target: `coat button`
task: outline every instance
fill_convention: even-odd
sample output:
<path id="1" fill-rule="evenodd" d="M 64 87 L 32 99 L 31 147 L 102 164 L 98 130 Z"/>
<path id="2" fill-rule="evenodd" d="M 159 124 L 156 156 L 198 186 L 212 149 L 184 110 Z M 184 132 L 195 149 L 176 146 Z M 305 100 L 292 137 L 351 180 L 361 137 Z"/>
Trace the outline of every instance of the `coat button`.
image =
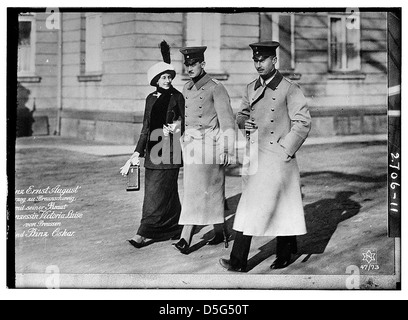
<path id="1" fill-rule="evenodd" d="M 251 111 L 254 111 L 254 108 L 251 108 Z"/>
<path id="2" fill-rule="evenodd" d="M 271 118 L 271 122 L 274 122 L 273 118 L 272 120 Z"/>
<path id="3" fill-rule="evenodd" d="M 251 140 L 251 144 L 254 144 L 256 142 L 253 140 Z"/>
<path id="4" fill-rule="evenodd" d="M 202 118 L 202 115 L 197 116 L 200 118 Z"/>
<path id="5" fill-rule="evenodd" d="M 274 134 L 273 130 L 272 132 L 271 130 L 271 134 Z"/>
<path id="6" fill-rule="evenodd" d="M 203 97 L 200 97 L 200 99 L 203 99 Z"/>
<path id="7" fill-rule="evenodd" d="M 276 110 L 272 108 L 271 111 L 274 112 Z"/>
<path id="8" fill-rule="evenodd" d="M 276 98 L 274 97 L 272 97 L 272 100 L 276 100 Z"/>
<path id="9" fill-rule="evenodd" d="M 251 121 L 255 121 L 255 119 L 253 118 L 251 118 Z"/>
<path id="10" fill-rule="evenodd" d="M 203 106 L 199 106 L 200 110 L 202 107 Z"/>
<path id="11" fill-rule="evenodd" d="M 273 141 L 270 141 L 270 144 L 273 144 Z"/>

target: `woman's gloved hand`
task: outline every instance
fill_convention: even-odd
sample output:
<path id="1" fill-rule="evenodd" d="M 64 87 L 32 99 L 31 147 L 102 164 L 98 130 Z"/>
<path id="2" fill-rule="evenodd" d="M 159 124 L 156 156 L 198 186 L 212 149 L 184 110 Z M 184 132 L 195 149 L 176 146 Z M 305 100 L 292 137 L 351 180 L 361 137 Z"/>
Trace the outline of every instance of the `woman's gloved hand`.
<path id="1" fill-rule="evenodd" d="M 128 173 L 131 165 L 140 165 L 140 161 L 139 156 L 140 156 L 139 152 L 135 152 L 125 164 L 124 166 L 120 168 L 120 173 L 124 176 L 126 176 Z"/>

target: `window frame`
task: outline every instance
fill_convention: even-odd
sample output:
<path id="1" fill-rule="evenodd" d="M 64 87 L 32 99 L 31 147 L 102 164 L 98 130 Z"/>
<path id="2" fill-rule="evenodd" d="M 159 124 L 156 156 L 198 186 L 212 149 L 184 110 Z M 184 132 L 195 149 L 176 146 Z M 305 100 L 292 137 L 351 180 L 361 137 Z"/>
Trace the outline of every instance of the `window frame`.
<path id="1" fill-rule="evenodd" d="M 215 78 L 222 80 L 227 80 L 228 76 L 225 71 L 221 69 L 222 61 L 221 49 L 222 29 L 222 13 L 216 12 L 187 12 L 184 17 L 184 37 L 183 41 L 185 46 L 207 46 L 207 51 L 205 52 L 206 72 Z M 216 20 L 211 23 L 206 25 L 216 30 L 208 33 L 217 45 L 213 46 L 212 49 L 216 49 L 211 51 L 211 46 L 205 42 L 206 38 L 205 29 L 206 15 Z M 183 73 L 186 74 L 186 69 L 183 63 Z M 212 57 L 210 61 L 208 57 Z"/>
<path id="2" fill-rule="evenodd" d="M 78 77 L 78 82 L 99 82 L 102 80 L 103 68 L 103 50 L 102 46 L 103 36 L 103 14 L 100 12 L 87 12 L 82 16 L 84 20 L 84 31 L 83 35 L 84 39 L 84 45 L 83 50 L 81 54 L 84 58 L 84 62 L 81 67 L 81 71 Z M 96 17 L 99 21 L 100 34 L 98 46 L 96 51 L 97 51 L 99 63 L 98 64 L 98 68 L 93 69 L 89 69 L 89 64 L 88 59 L 96 60 L 94 56 L 91 57 L 89 53 L 92 47 L 90 42 L 86 39 L 90 38 L 88 34 L 94 35 L 94 32 L 89 29 L 89 18 L 93 18 Z M 92 45 L 96 45 L 93 42 Z"/>
<path id="3" fill-rule="evenodd" d="M 30 65 L 29 63 L 30 69 L 28 70 L 22 70 L 24 71 L 17 70 L 17 73 L 18 77 L 26 78 L 27 77 L 36 77 L 36 38 L 37 40 L 36 31 L 36 26 L 37 28 L 36 19 L 36 15 L 32 13 L 27 13 L 29 14 L 25 14 L 19 15 L 18 19 L 18 23 L 23 22 L 31 22 L 30 43 Z"/>
<path id="4" fill-rule="evenodd" d="M 271 14 L 272 30 L 272 40 L 277 39 L 275 40 L 279 42 L 280 38 L 279 37 L 280 30 L 279 29 L 280 25 L 279 24 L 279 20 L 280 16 L 289 16 L 291 20 L 291 31 L 290 29 L 291 35 L 291 64 L 290 69 L 283 69 L 282 72 L 286 72 L 284 71 L 290 72 L 294 71 L 296 66 L 295 55 L 295 13 L 287 12 L 275 12 Z M 280 51 L 278 47 L 277 54 L 277 61 L 276 68 L 280 70 Z"/>
<path id="5" fill-rule="evenodd" d="M 358 40 L 356 44 L 356 48 L 357 54 L 356 56 L 358 68 L 348 68 L 343 66 L 347 66 L 347 31 L 346 31 L 349 15 L 345 14 L 329 14 L 328 17 L 328 69 L 330 73 L 338 74 L 361 73 L 361 67 L 362 69 L 361 60 L 361 21 L 362 20 L 358 19 L 359 26 L 358 27 L 359 32 L 358 35 Z M 342 60 L 342 68 L 337 69 L 332 67 L 332 56 L 331 52 L 332 38 L 332 19 L 334 18 L 341 19 L 341 28 L 342 36 L 341 34 L 342 42 L 342 53 L 343 51 Z"/>
<path id="6" fill-rule="evenodd" d="M 102 13 L 97 13 L 91 12 L 89 13 L 85 13 L 85 26 L 86 24 L 85 31 L 85 74 L 98 74 L 102 73 L 103 66 L 102 59 Z M 91 23 L 90 19 L 95 19 L 96 17 L 98 25 L 99 30 L 90 30 L 90 23 Z M 93 69 L 88 69 L 90 65 L 89 61 L 94 61 L 98 58 L 97 68 Z M 96 50 L 91 53 L 97 53 L 97 57 L 92 56 L 88 53 L 96 46 Z M 99 34 L 99 39 L 96 39 L 96 32 L 100 33 Z M 96 40 L 100 41 L 89 41 L 89 39 Z M 90 37 L 91 34 L 94 37 Z"/>

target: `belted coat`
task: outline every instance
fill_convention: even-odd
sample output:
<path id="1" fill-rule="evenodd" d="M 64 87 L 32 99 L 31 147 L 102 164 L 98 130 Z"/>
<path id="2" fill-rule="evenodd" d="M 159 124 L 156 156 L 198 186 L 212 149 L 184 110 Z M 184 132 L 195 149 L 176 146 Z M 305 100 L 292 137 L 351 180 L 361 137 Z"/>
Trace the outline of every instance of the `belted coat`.
<path id="1" fill-rule="evenodd" d="M 233 156 L 234 150 L 235 128 L 235 121 L 228 93 L 224 86 L 217 80 L 206 75 L 195 83 L 191 80 L 184 85 L 183 94 L 185 101 L 185 132 L 181 139 L 182 143 L 184 172 L 183 171 L 184 191 L 180 221 L 180 225 L 200 225 L 219 224 L 224 222 L 225 178 L 225 171 L 220 162 L 220 153 L 227 153 Z"/>
<path id="2" fill-rule="evenodd" d="M 277 71 L 271 82 L 267 86 L 262 86 L 259 79 L 255 80 L 248 85 L 243 96 L 242 105 L 236 119 L 240 129 L 244 129 L 246 119 L 252 119 L 259 128 L 248 136 L 243 168 L 243 191 L 237 209 L 233 228 L 247 235 L 256 236 L 277 236 L 300 235 L 306 233 L 306 229 L 300 185 L 300 176 L 296 157 L 296 153 L 307 137 L 311 128 L 311 119 L 306 100 L 298 85 L 285 78 Z"/>

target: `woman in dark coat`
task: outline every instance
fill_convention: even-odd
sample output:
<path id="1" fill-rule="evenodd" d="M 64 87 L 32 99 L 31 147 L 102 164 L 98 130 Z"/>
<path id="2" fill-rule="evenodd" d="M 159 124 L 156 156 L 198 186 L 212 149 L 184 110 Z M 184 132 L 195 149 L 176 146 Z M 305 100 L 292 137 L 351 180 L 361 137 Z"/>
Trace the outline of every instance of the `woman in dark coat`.
<path id="1" fill-rule="evenodd" d="M 179 140 L 184 130 L 184 99 L 181 93 L 172 86 L 172 81 L 176 74 L 174 67 L 170 63 L 160 62 L 151 67 L 148 72 L 148 78 L 150 85 L 155 86 L 157 90 L 147 96 L 142 131 L 134 153 L 121 170 L 122 175 L 126 175 L 131 163 L 139 164 L 139 157 L 145 157 L 145 190 L 141 223 L 136 235 L 128 241 L 136 248 L 140 248 L 154 241 L 160 241 L 177 238 L 180 234 L 182 228 L 178 223 L 180 217 L 181 205 L 178 190 L 178 180 L 179 170 L 182 165 L 181 148 Z"/>

